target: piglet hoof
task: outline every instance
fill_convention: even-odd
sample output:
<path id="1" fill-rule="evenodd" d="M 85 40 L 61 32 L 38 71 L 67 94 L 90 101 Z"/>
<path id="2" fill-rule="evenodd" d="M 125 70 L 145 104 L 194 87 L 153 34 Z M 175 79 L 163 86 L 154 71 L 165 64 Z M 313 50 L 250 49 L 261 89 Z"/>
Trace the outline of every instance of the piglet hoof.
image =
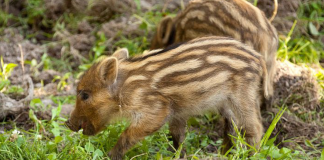
<path id="1" fill-rule="evenodd" d="M 111 151 L 108 153 L 109 158 L 112 160 L 122 160 L 122 155 L 118 153 L 117 154 Z"/>

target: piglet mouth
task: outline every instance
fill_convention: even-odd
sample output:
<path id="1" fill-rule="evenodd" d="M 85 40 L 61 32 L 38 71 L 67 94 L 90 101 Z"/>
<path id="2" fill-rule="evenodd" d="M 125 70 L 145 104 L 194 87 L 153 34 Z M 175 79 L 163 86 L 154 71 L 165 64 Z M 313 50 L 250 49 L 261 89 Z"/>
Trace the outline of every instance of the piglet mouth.
<path id="1" fill-rule="evenodd" d="M 83 134 L 86 135 L 94 135 L 96 134 L 94 126 L 88 121 L 84 120 L 76 124 L 70 122 L 72 121 L 69 120 L 65 122 L 65 125 L 70 129 L 73 131 L 77 132 L 78 131 L 82 129 L 83 129 Z"/>
<path id="2" fill-rule="evenodd" d="M 89 135 L 89 136 L 97 134 L 96 133 L 94 127 L 89 121 L 88 123 L 85 121 L 83 121 L 81 125 L 81 126 L 83 130 L 83 134 L 85 135 Z"/>
<path id="3" fill-rule="evenodd" d="M 86 123 L 84 120 L 81 125 L 81 128 L 85 129 L 87 124 Z"/>

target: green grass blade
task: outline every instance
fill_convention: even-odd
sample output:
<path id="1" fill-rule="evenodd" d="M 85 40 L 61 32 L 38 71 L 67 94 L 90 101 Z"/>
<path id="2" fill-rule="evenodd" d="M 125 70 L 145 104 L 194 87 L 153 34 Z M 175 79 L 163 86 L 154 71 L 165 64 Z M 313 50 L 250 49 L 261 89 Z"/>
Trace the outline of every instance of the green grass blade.
<path id="1" fill-rule="evenodd" d="M 266 145 L 266 144 L 269 139 L 271 135 L 271 134 L 276 126 L 281 117 L 286 110 L 287 109 L 286 106 L 283 110 L 283 108 L 280 108 L 274 119 L 266 132 L 262 140 L 261 139 L 261 143 L 260 147 Z"/>

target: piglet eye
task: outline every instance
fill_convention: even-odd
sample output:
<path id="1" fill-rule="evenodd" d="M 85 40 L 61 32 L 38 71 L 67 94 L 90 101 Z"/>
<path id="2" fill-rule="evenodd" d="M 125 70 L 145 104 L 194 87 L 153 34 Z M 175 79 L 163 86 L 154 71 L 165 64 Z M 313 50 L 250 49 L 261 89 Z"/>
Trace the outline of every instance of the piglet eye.
<path id="1" fill-rule="evenodd" d="M 87 100 L 89 98 L 89 94 L 83 92 L 82 94 L 81 92 L 81 99 L 83 100 Z"/>

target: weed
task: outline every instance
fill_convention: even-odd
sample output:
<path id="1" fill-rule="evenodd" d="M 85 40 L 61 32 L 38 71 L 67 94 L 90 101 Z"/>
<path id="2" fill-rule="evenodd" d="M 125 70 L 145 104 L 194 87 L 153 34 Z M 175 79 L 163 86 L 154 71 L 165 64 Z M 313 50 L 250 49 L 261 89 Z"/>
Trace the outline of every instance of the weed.
<path id="1" fill-rule="evenodd" d="M 68 84 L 67 82 L 68 78 L 72 75 L 70 72 L 65 73 L 63 76 L 55 76 L 53 80 L 51 81 L 53 82 L 58 81 L 57 90 L 61 91 L 65 89 L 66 88 Z"/>
<path id="2" fill-rule="evenodd" d="M 307 28 L 311 36 L 315 37 L 322 36 L 324 35 L 324 30 L 322 26 L 323 26 L 324 18 L 324 2 L 318 1 L 309 1 L 307 2 L 302 4 L 298 10 L 298 15 L 299 19 L 306 22 L 307 26 L 304 27 Z"/>
<path id="3" fill-rule="evenodd" d="M 35 110 L 36 111 L 40 111 L 48 107 L 49 106 L 45 106 L 42 102 L 41 99 L 37 98 L 35 98 L 31 100 L 29 106 L 30 104 L 31 109 Z"/>
<path id="4" fill-rule="evenodd" d="M 51 99 L 54 103 L 59 104 L 59 103 L 64 104 L 71 104 L 75 103 L 76 97 L 73 95 L 69 95 L 67 96 L 52 96 Z"/>
<path id="5" fill-rule="evenodd" d="M 280 149 L 274 144 L 276 137 L 270 138 L 270 136 L 286 109 L 286 108 L 282 109 L 282 107 L 275 116 L 271 124 L 264 135 L 260 143 L 260 147 L 258 149 L 257 147 L 248 145 L 245 141 L 244 134 L 242 134 L 240 130 L 236 127 L 235 128 L 236 136 L 232 136 L 233 142 L 235 147 L 228 151 L 226 154 L 230 159 L 247 159 L 249 156 L 249 159 L 255 160 L 260 159 L 288 159 L 303 158 L 307 159 L 309 157 L 303 157 L 301 156 L 299 151 L 295 151 L 284 147 Z"/>
<path id="6" fill-rule="evenodd" d="M 146 37 L 138 37 L 131 39 L 124 37 L 122 37 L 121 40 L 120 40 L 113 45 L 116 47 L 118 46 L 122 48 L 126 48 L 128 49 L 131 56 L 135 55 L 136 54 L 141 53 L 148 48 L 149 43 Z"/>
<path id="7" fill-rule="evenodd" d="M 10 85 L 12 86 L 7 87 L 9 88 L 3 93 L 8 94 L 22 94 L 24 91 L 22 87 L 20 86 Z"/>
<path id="8" fill-rule="evenodd" d="M 92 51 L 89 55 L 89 59 L 83 59 L 84 64 L 80 65 L 79 68 L 82 71 L 84 71 L 88 69 L 96 60 L 103 55 L 106 48 L 106 46 L 105 44 L 107 40 L 105 35 L 104 34 L 100 34 L 96 37 L 97 39 L 93 48 L 92 49 L 93 53 Z M 76 77 L 78 77 L 81 75 L 79 74 L 80 75 Z"/>
<path id="9" fill-rule="evenodd" d="M 7 64 L 3 62 L 3 58 L 1 55 L 0 59 L 1 60 L 0 77 L 0 90 L 1 92 L 7 89 L 10 84 L 10 80 L 8 79 L 10 76 L 12 71 L 17 65 L 18 64 L 10 63 Z"/>
<path id="10" fill-rule="evenodd" d="M 297 23 L 295 20 L 294 24 L 291 29 L 287 36 L 288 37 L 282 38 L 280 40 L 280 46 L 277 52 L 277 55 L 279 59 L 284 60 L 288 60 L 294 63 L 313 63 L 318 64 L 319 62 L 320 57 L 324 56 L 324 50 L 320 48 L 322 47 L 321 46 L 320 42 L 313 41 L 308 39 L 304 37 L 300 38 L 291 39 L 294 29 Z"/>
<path id="11" fill-rule="evenodd" d="M 165 16 L 169 16 L 173 17 L 176 15 L 167 12 L 163 13 L 161 12 L 157 12 L 149 11 L 145 13 L 134 14 L 133 16 L 138 19 L 140 23 L 139 27 L 143 32 L 144 30 L 144 35 L 133 38 L 129 37 L 121 37 L 121 40 L 117 41 L 113 46 L 115 47 L 113 48 L 121 47 L 119 48 L 124 48 L 124 47 L 128 49 L 131 56 L 136 54 L 143 53 L 143 51 L 148 49 L 149 47 L 150 41 L 147 39 L 148 35 L 156 29 L 156 25 L 158 25 L 161 19 Z"/>

